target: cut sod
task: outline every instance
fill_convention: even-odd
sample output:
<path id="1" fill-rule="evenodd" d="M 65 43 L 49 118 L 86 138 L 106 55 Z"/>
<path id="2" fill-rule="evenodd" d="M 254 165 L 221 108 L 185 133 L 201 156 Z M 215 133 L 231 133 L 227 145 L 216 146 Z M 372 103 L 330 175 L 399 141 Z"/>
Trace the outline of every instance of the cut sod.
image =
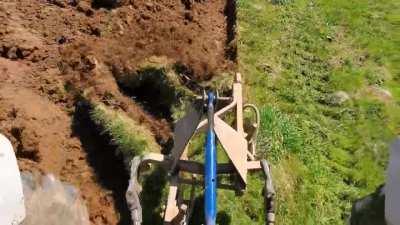
<path id="1" fill-rule="evenodd" d="M 118 153 L 122 154 L 127 166 L 134 156 L 143 154 L 147 152 L 160 152 L 160 147 L 157 143 L 153 135 L 149 129 L 130 118 L 123 112 L 114 110 L 108 108 L 103 104 L 97 103 L 92 105 L 93 107 L 90 113 L 91 119 L 106 133 L 112 138 L 112 142 L 117 146 Z"/>

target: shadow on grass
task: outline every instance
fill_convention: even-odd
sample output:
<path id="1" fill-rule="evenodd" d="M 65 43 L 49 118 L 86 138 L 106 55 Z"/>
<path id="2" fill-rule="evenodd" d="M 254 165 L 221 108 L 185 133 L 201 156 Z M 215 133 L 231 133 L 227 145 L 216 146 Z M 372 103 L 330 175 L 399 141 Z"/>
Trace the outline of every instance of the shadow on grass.
<path id="1" fill-rule="evenodd" d="M 164 205 L 164 192 L 166 185 L 166 173 L 161 167 L 156 167 L 152 172 L 144 177 L 142 184 L 141 202 L 142 206 L 143 221 L 143 225 L 163 225 L 163 219 L 161 215 L 162 211 L 161 205 Z"/>
<path id="2" fill-rule="evenodd" d="M 190 220 L 190 225 L 201 225 L 205 224 L 204 217 L 204 198 L 202 194 L 201 196 L 197 197 L 195 201 L 195 205 L 194 207 L 193 214 Z M 230 225 L 231 223 L 231 216 L 225 211 L 218 211 L 216 224 L 221 225 Z"/>

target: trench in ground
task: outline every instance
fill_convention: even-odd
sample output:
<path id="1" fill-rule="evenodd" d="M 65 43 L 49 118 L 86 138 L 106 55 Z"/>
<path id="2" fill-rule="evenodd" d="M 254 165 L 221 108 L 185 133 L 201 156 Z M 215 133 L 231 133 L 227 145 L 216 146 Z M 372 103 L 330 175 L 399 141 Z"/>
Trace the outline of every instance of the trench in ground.
<path id="1" fill-rule="evenodd" d="M 125 193 L 128 186 L 129 174 L 125 167 L 122 155 L 116 155 L 116 146 L 112 144 L 111 137 L 104 133 L 101 133 L 99 128 L 90 117 L 90 106 L 82 102 L 77 102 L 73 124 L 72 126 L 75 137 L 76 136 L 80 139 L 83 148 L 87 154 L 88 165 L 92 167 L 95 173 L 98 183 L 103 187 L 109 190 L 111 190 L 114 201 L 114 206 L 120 218 L 118 225 L 131 225 L 130 213 L 125 198 Z"/>
<path id="2" fill-rule="evenodd" d="M 168 83 L 168 79 L 163 69 L 153 68 L 145 68 L 145 69 L 138 71 L 133 75 L 134 79 L 127 84 L 123 82 L 117 82 L 121 92 L 125 95 L 130 97 L 134 102 L 139 104 L 147 113 L 153 116 L 158 119 L 165 119 L 170 122 L 174 121 L 173 120 L 172 115 L 172 105 L 176 102 L 179 97 L 176 91 L 175 87 Z"/>
<path id="3" fill-rule="evenodd" d="M 112 140 L 110 136 L 104 133 L 90 118 L 90 107 L 84 103 L 78 103 L 75 112 L 73 128 L 75 134 L 79 137 L 88 156 L 88 163 L 94 170 L 97 176 L 99 184 L 112 191 L 115 205 L 116 212 L 120 217 L 119 225 L 128 225 L 132 224 L 129 210 L 125 200 L 125 194 L 129 179 L 129 173 L 123 161 L 122 156 L 116 154 L 116 146 L 112 144 Z M 159 119 L 165 119 L 170 122 L 172 127 L 171 109 L 171 105 L 176 99 L 170 97 L 175 95 L 175 91 L 172 87 L 160 86 L 160 82 L 155 82 L 150 78 L 134 88 L 119 84 L 122 93 L 134 99 L 135 103 L 139 103 L 145 111 Z M 144 181 L 142 194 L 143 218 L 143 225 L 153 225 L 162 224 L 161 205 L 165 203 L 165 199 L 163 199 L 163 188 L 166 184 L 165 173 L 156 168 Z M 224 12 L 226 19 L 226 34 L 227 36 L 225 52 L 225 58 L 236 62 L 237 52 L 235 40 L 236 12 L 236 4 L 234 0 L 227 0 L 226 6 Z M 192 224 L 201 224 L 203 220 L 201 211 L 202 205 L 201 196 L 196 201 L 196 211 L 200 211 L 192 218 Z M 219 212 L 218 217 L 219 223 L 223 225 L 229 225 L 231 220 L 227 213 Z M 166 94 L 169 96 L 167 101 L 162 100 Z M 153 71 L 152 76 L 158 76 L 157 71 Z M 160 92 L 160 88 L 165 89 Z"/>

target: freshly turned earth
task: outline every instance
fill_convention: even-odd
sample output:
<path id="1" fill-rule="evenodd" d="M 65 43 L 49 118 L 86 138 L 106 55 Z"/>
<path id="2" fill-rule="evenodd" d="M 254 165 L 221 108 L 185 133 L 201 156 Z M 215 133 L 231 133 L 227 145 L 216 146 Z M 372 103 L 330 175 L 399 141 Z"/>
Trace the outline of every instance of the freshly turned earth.
<path id="1" fill-rule="evenodd" d="M 126 211 L 123 198 L 127 176 L 117 171 L 124 171 L 122 164 L 118 166 L 118 159 L 111 159 L 114 153 L 86 121 L 87 118 L 76 118 L 76 93 L 88 93 L 89 97 L 125 111 L 132 117 L 152 130 L 160 144 L 166 143 L 171 136 L 170 124 L 164 119 L 154 117 L 129 97 L 120 92 L 114 77 L 116 73 L 133 73 L 142 61 L 156 55 L 165 57 L 172 63 L 176 63 L 184 67 L 188 77 L 196 81 L 206 80 L 224 71 L 235 70 L 234 19 L 234 11 L 232 1 L 212 0 L 205 1 L 175 0 L 140 0 L 122 1 L 121 5 L 111 8 L 103 8 L 86 0 L 2 0 L 0 4 L 0 132 L 6 135 L 12 142 L 18 158 L 20 169 L 42 173 L 52 173 L 79 188 L 88 208 L 91 224 L 123 224 L 130 220 L 123 215 Z"/>

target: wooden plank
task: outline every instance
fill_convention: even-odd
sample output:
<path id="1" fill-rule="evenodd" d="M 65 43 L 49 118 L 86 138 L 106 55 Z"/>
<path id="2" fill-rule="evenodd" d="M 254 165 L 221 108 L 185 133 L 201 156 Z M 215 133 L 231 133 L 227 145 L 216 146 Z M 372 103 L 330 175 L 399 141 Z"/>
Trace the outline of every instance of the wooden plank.
<path id="1" fill-rule="evenodd" d="M 174 219 L 178 216 L 179 212 L 178 204 L 177 200 L 178 188 L 178 178 L 179 177 L 175 176 L 171 178 L 170 183 L 168 198 L 164 216 L 164 225 L 171 225 Z"/>

